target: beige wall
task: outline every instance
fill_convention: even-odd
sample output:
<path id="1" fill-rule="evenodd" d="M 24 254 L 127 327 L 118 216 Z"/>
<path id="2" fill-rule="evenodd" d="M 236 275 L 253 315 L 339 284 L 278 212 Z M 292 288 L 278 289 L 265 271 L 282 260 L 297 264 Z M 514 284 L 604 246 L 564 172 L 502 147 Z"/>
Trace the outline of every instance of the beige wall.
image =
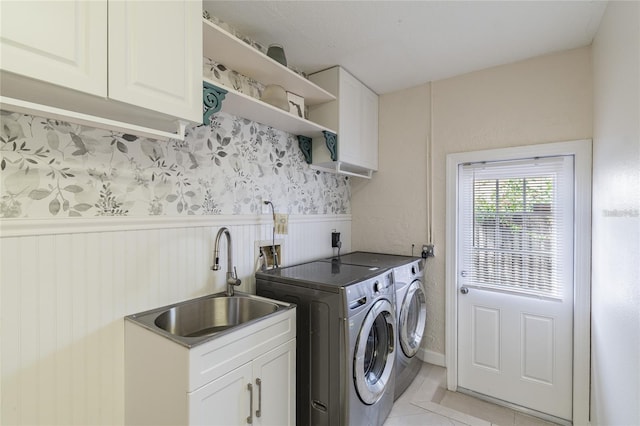
<path id="1" fill-rule="evenodd" d="M 592 247 L 593 260 L 592 283 L 592 425 L 636 425 L 640 424 L 640 277 L 638 262 L 640 255 L 640 2 L 610 2 L 607 8 L 593 45 L 594 95 L 594 109 Z"/>
<path id="2" fill-rule="evenodd" d="M 358 248 L 395 254 L 410 255 L 414 243 L 416 255 L 427 238 L 426 205 L 427 201 L 425 187 L 427 180 L 425 140 L 428 134 L 429 85 L 426 84 L 409 89 L 381 96 L 379 100 L 379 168 L 372 180 L 353 179 L 351 183 L 352 199 L 352 215 L 359 218 L 352 223 L 352 245 Z"/>
<path id="3" fill-rule="evenodd" d="M 501 66 L 431 83 L 433 114 L 433 238 L 436 248 L 436 258 L 428 261 L 427 296 L 429 300 L 428 322 L 423 347 L 428 351 L 444 354 L 445 276 L 444 254 L 445 248 L 445 162 L 448 153 L 580 139 L 590 139 L 592 135 L 592 85 L 590 48 L 586 47 Z M 382 96 L 380 114 L 380 171 L 375 174 L 371 182 L 355 184 L 352 196 L 353 229 L 352 244 L 354 249 L 396 252 L 385 248 L 394 247 L 396 212 L 406 211 L 419 205 L 415 215 L 402 221 L 404 227 L 416 230 L 414 235 L 425 239 L 426 205 L 426 154 L 424 146 L 428 132 L 429 100 L 420 98 L 429 95 L 429 86 L 420 87 Z M 412 120 L 402 120 L 407 104 L 422 107 L 421 113 L 411 110 Z M 397 177 L 397 173 L 409 174 L 419 176 L 423 183 L 409 182 Z M 400 144 L 411 144 L 412 149 L 401 156 L 395 148 Z M 377 205 L 385 207 L 375 213 L 375 221 L 367 218 Z M 399 243 L 411 246 L 406 238 Z"/>

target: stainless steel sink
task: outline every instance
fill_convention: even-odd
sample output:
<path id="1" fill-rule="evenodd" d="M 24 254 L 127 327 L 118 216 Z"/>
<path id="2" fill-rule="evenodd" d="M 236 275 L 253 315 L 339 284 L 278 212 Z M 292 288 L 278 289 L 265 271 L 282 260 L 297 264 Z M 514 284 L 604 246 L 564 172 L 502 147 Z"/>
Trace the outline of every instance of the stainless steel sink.
<path id="1" fill-rule="evenodd" d="M 224 296 L 206 299 L 171 308 L 159 315 L 154 322 L 156 326 L 172 334 L 184 337 L 197 337 L 216 333 L 249 321 L 265 316 L 278 310 L 277 304 L 235 295 L 230 297 Z"/>
<path id="2" fill-rule="evenodd" d="M 155 332 L 173 340 L 185 346 L 191 347 L 225 333 L 267 317 L 280 311 L 292 308 L 294 305 L 253 295 L 237 292 L 234 296 L 228 296 L 224 293 L 215 294 L 128 316 L 126 319 L 137 323 Z"/>

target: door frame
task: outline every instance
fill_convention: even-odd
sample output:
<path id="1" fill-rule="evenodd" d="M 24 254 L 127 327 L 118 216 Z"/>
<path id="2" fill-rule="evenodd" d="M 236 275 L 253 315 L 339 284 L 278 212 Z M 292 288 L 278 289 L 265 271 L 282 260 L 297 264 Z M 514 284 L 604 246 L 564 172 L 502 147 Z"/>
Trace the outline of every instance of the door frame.
<path id="1" fill-rule="evenodd" d="M 456 392 L 458 384 L 458 335 L 457 246 L 458 237 L 457 233 L 458 169 L 460 164 L 474 162 L 521 159 L 544 156 L 573 155 L 575 160 L 574 166 L 575 216 L 574 247 L 573 373 L 573 424 L 589 424 L 590 392 L 590 334 L 591 266 L 591 195 L 592 141 L 589 139 L 561 142 L 448 154 L 446 160 L 446 237 L 445 272 L 445 298 L 446 308 L 445 321 L 447 389 Z"/>

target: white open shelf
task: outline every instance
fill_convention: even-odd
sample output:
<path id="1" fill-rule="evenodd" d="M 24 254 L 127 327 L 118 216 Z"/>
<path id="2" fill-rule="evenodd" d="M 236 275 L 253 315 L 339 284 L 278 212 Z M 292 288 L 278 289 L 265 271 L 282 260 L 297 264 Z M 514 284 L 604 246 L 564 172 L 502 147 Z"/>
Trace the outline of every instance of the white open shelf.
<path id="1" fill-rule="evenodd" d="M 223 85 L 218 82 L 205 78 L 204 81 L 229 91 L 222 102 L 222 111 L 273 127 L 280 130 L 296 135 L 302 135 L 310 137 L 323 137 L 322 131 L 326 130 L 335 133 L 335 130 L 329 129 L 313 122 L 302 118 L 233 89 Z"/>
<path id="2" fill-rule="evenodd" d="M 264 54 L 208 20 L 203 18 L 203 52 L 204 56 L 222 64 L 229 68 L 264 84 L 278 84 L 288 91 L 304 97 L 306 105 L 313 105 L 335 100 L 335 96 Z"/>
<path id="3" fill-rule="evenodd" d="M 318 163 L 314 163 L 309 166 L 313 169 L 328 172 L 338 174 L 368 179 L 372 179 L 373 170 L 366 168 L 352 165 L 344 162 L 338 161 L 330 161 L 332 162 Z"/>

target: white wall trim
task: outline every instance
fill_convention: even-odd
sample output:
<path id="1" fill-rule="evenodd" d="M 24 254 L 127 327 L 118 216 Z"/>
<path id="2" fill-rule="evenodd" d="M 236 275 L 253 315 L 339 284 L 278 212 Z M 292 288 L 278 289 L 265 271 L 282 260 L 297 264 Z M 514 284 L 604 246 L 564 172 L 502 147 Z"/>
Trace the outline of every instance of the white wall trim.
<path id="1" fill-rule="evenodd" d="M 445 362 L 446 364 L 445 354 L 429 350 L 422 348 L 420 348 L 417 354 L 418 358 L 424 362 L 443 367 L 446 367 Z"/>
<path id="2" fill-rule="evenodd" d="M 168 229 L 233 225 L 271 224 L 273 219 L 270 213 L 261 215 L 230 215 L 171 217 L 167 216 L 133 217 L 107 217 L 32 219 L 0 219 L 0 238 L 29 236 L 101 232 L 145 230 L 156 229 Z M 351 221 L 351 214 L 338 214 L 336 215 L 289 215 L 290 224 L 341 221 Z"/>
<path id="3" fill-rule="evenodd" d="M 457 367 L 457 296 L 457 230 L 458 168 L 459 164 L 470 162 L 505 160 L 512 160 L 537 156 L 575 155 L 575 235 L 574 240 L 575 286 L 574 290 L 573 409 L 573 424 L 589 425 L 590 389 L 590 321 L 591 289 L 590 277 L 591 265 L 591 191 L 592 145 L 591 139 L 571 141 L 498 149 L 449 154 L 446 161 L 446 254 L 445 290 L 446 316 L 445 320 L 447 385 L 449 390 L 456 391 L 458 382 Z"/>

